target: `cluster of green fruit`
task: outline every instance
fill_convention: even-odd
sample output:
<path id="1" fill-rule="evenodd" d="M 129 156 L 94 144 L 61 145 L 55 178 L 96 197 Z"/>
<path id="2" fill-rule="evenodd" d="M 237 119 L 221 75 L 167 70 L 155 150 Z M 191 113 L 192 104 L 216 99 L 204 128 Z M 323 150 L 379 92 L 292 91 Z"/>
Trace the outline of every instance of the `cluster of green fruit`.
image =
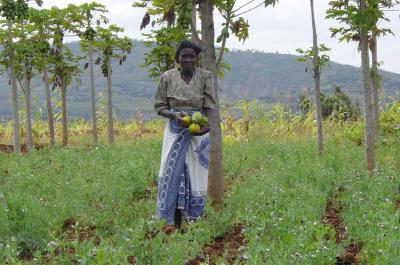
<path id="1" fill-rule="evenodd" d="M 9 21 L 15 21 L 16 18 L 24 18 L 28 16 L 29 7 L 27 2 L 24 0 L 20 0 L 16 1 L 12 0 L 3 0 L 2 2 L 1 11 L 3 12 L 0 14 L 4 17 Z"/>
<path id="2" fill-rule="evenodd" d="M 96 31 L 91 27 L 90 27 L 85 31 L 84 35 L 86 40 L 93 41 L 95 37 L 96 33 Z"/>
<path id="3" fill-rule="evenodd" d="M 191 133 L 195 133 L 200 131 L 201 127 L 202 126 L 206 126 L 208 123 L 208 118 L 204 116 L 199 112 L 195 112 L 191 115 L 193 116 L 187 115 L 186 114 L 183 118 L 183 120 L 186 126 L 188 126 L 188 131 Z"/>
<path id="4" fill-rule="evenodd" d="M 103 58 L 103 63 L 101 65 L 101 72 L 102 72 L 104 77 L 107 77 L 108 75 L 108 60 L 111 60 L 111 58 L 106 59 L 108 58 L 104 59 Z M 111 71 L 112 73 L 112 70 Z"/>
<path id="5" fill-rule="evenodd" d="M 20 18 L 26 18 L 28 16 L 29 8 L 28 3 L 24 0 L 18 0 L 17 3 L 17 13 Z"/>
<path id="6" fill-rule="evenodd" d="M 107 77 L 108 75 L 108 66 L 106 61 L 101 65 L 101 69 L 104 77 Z"/>
<path id="7" fill-rule="evenodd" d="M 15 1 L 13 0 L 3 0 L 3 1 L 1 9 L 2 9 L 2 14 L 1 14 L 4 18 L 5 16 L 8 21 L 14 21 L 16 16 L 17 16 L 17 6 Z"/>

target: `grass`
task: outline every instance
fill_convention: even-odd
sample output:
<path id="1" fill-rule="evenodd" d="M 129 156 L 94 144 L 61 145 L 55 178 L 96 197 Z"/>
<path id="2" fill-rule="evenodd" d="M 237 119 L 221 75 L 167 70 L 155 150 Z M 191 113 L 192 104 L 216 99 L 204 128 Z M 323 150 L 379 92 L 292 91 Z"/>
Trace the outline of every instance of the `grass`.
<path id="1" fill-rule="evenodd" d="M 316 147 L 313 139 L 305 139 L 301 141 L 263 137 L 259 135 L 245 140 L 227 139 L 224 144 L 224 162 L 226 182 L 230 184 L 226 197 L 226 206 L 217 213 L 208 205 L 203 219 L 197 223 L 186 227 L 186 233 L 176 233 L 168 237 L 159 231 L 163 223 L 154 220 L 156 187 L 161 147 L 161 138 L 137 140 L 109 147 L 101 146 L 94 148 L 57 148 L 40 150 L 25 156 L 0 154 L 0 257 L 7 257 L 9 264 L 45 264 L 44 252 L 53 253 L 57 249 L 74 248 L 73 257 L 65 251 L 49 260 L 48 264 L 73 264 L 73 258 L 82 264 L 127 264 L 127 257 L 133 255 L 137 264 L 182 264 L 200 254 L 202 246 L 228 230 L 235 223 L 243 223 L 247 244 L 240 249 L 241 261 L 248 264 L 334 264 L 336 255 L 342 251 L 350 240 L 364 243 L 360 257 L 360 264 L 380 264 L 395 265 L 400 258 L 399 245 L 399 212 L 393 204 L 400 195 L 395 193 L 400 180 L 399 143 L 378 146 L 378 168 L 376 176 L 368 176 L 363 169 L 363 148 L 345 141 L 327 140 L 325 154 L 321 157 L 316 156 Z M 338 198 L 343 205 L 342 214 L 347 233 L 347 239 L 339 245 L 335 244 L 332 228 L 320 223 L 327 201 L 340 186 L 345 188 Z M 69 217 L 78 221 L 75 225 L 79 232 L 94 226 L 93 237 L 86 241 L 68 240 L 63 225 Z M 21 261 L 16 258 L 26 248 L 34 252 L 35 260 Z M 227 264 L 226 257 L 221 257 L 218 264 Z M 330 240 L 325 239 L 326 234 L 332 235 Z M 96 244 L 95 235 L 102 240 Z"/>

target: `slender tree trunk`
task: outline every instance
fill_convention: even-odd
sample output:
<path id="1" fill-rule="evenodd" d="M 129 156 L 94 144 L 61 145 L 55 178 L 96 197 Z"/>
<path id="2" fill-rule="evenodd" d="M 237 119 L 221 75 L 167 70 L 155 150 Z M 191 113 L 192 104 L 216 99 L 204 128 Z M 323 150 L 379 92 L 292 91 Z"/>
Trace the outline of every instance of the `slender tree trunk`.
<path id="1" fill-rule="evenodd" d="M 93 47 L 91 43 L 89 42 L 88 52 L 89 60 L 89 88 L 91 100 L 92 123 L 93 142 L 95 146 L 96 145 L 98 141 L 97 128 L 96 107 L 95 91 L 94 86 L 94 74 L 93 53 Z"/>
<path id="2" fill-rule="evenodd" d="M 17 89 L 18 91 L 16 76 L 15 72 L 14 57 L 13 43 L 12 28 L 12 22 L 8 22 L 8 35 L 9 57 L 9 64 L 11 84 L 12 96 L 13 121 L 14 122 L 13 126 L 13 130 L 14 152 L 19 153 L 21 149 L 20 142 L 20 128 L 19 119 L 18 98 L 18 94 Z"/>
<path id="3" fill-rule="evenodd" d="M 211 128 L 210 135 L 210 152 L 209 175 L 209 187 L 208 185 L 209 194 L 215 206 L 219 207 L 223 204 L 224 194 L 223 169 L 222 144 L 220 121 L 220 115 L 219 108 L 210 111 L 210 115 L 209 119 Z M 217 68 L 214 43 L 215 34 L 214 30 L 213 11 L 213 0 L 204 0 L 199 2 L 199 8 L 201 23 L 201 34 L 202 38 L 201 42 L 203 51 L 202 62 L 204 67 L 211 71 L 214 75 L 215 83 L 215 91 L 217 103 L 219 102 L 217 76 Z"/>
<path id="4" fill-rule="evenodd" d="M 23 89 L 25 101 L 26 115 L 26 151 L 29 152 L 32 148 L 33 143 L 32 138 L 32 127 L 31 106 L 31 95 L 30 88 L 27 65 L 25 61 L 23 72 L 24 70 L 23 77 Z"/>
<path id="5" fill-rule="evenodd" d="M 48 71 L 47 66 L 43 66 L 43 78 L 45 86 L 46 106 L 47 110 L 48 128 L 49 130 L 50 144 L 52 147 L 55 143 L 55 142 L 54 121 L 52 109 L 51 100 L 50 88 L 48 76 Z"/>
<path id="6" fill-rule="evenodd" d="M 362 25 L 360 29 L 360 40 L 362 77 L 362 81 L 364 97 L 364 128 L 365 150 L 365 166 L 368 171 L 372 172 L 375 168 L 375 153 L 373 123 L 373 111 L 372 92 L 370 70 L 369 60 L 368 39 L 368 30 L 366 25 Z M 360 0 L 360 13 L 365 15 L 366 5 L 365 0 Z"/>
<path id="7" fill-rule="evenodd" d="M 371 71 L 372 87 L 372 94 L 373 110 L 372 108 L 373 116 L 373 124 L 374 138 L 378 137 L 379 133 L 379 98 L 380 82 L 378 72 L 377 46 L 377 38 L 376 33 L 374 30 L 372 34 L 372 39 L 370 43 L 371 57 L 371 63 L 372 67 Z"/>
<path id="8" fill-rule="evenodd" d="M 314 81 L 315 85 L 316 107 L 316 112 L 317 132 L 318 154 L 321 155 L 324 149 L 323 142 L 323 132 L 322 119 L 321 96 L 320 86 L 321 70 L 319 56 L 319 50 L 318 46 L 316 26 L 315 22 L 314 7 L 313 0 L 310 0 L 311 10 L 312 25 L 313 37 L 313 51 L 314 49 L 313 63 Z"/>
<path id="9" fill-rule="evenodd" d="M 108 73 L 107 75 L 107 79 L 108 99 L 108 142 L 109 144 L 113 144 L 114 142 L 114 136 L 113 117 L 113 113 L 112 94 L 112 75 L 111 62 L 111 58 L 109 58 L 107 64 Z"/>
<path id="10" fill-rule="evenodd" d="M 61 83 L 61 91 L 62 109 L 62 144 L 64 147 L 68 145 L 68 133 L 67 114 L 66 93 L 66 85 L 64 80 L 62 78 Z"/>

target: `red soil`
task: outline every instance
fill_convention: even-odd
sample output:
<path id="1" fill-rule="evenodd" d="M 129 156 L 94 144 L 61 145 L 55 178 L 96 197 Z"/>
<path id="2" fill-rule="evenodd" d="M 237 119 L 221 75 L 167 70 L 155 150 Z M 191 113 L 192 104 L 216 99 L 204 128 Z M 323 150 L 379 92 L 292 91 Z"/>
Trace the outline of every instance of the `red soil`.
<path id="1" fill-rule="evenodd" d="M 346 232 L 343 220 L 340 216 L 340 213 L 342 209 L 342 205 L 338 202 L 337 198 L 337 194 L 335 193 L 332 198 L 333 199 L 328 200 L 324 216 L 322 217 L 321 222 L 326 225 L 331 225 L 335 230 L 336 243 L 339 244 L 346 238 Z M 344 251 L 336 257 L 336 261 L 335 265 L 349 265 L 353 264 L 357 265 L 359 264 L 358 259 L 359 254 L 362 247 L 362 242 L 358 243 L 359 244 L 352 243 L 346 247 Z"/>
<path id="2" fill-rule="evenodd" d="M 206 261 L 205 258 L 207 258 L 208 263 L 211 265 L 215 265 L 216 259 L 223 256 L 226 252 L 228 264 L 233 264 L 238 258 L 239 252 L 239 248 L 247 244 L 243 234 L 243 228 L 242 224 L 235 224 L 230 231 L 223 236 L 215 239 L 213 244 L 206 244 L 202 249 L 202 256 L 198 256 L 194 259 L 188 261 L 185 265 L 197 265 L 201 263 Z"/>
<path id="3" fill-rule="evenodd" d="M 0 152 L 9 153 L 10 153 L 14 152 L 14 147 L 13 145 L 1 144 L 0 145 Z M 48 145 L 45 144 L 37 144 L 32 147 L 37 150 L 38 150 L 42 149 Z M 27 154 L 27 148 L 26 144 L 21 144 L 21 153 Z"/>

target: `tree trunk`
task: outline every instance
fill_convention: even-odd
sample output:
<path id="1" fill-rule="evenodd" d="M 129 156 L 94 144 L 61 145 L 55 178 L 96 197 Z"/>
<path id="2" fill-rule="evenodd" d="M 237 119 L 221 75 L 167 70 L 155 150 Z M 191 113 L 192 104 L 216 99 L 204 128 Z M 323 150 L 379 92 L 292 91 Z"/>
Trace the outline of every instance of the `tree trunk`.
<path id="1" fill-rule="evenodd" d="M 365 166 L 368 171 L 372 172 L 375 168 L 375 153 L 373 125 L 372 115 L 373 114 L 372 92 L 369 59 L 368 40 L 368 29 L 366 25 L 362 25 L 360 29 L 360 43 L 361 55 L 362 81 L 364 97 L 364 128 L 365 150 Z M 366 5 L 365 0 L 360 0 L 360 13 L 365 15 Z"/>
<path id="2" fill-rule="evenodd" d="M 111 58 L 109 58 L 107 64 L 108 73 L 107 74 L 107 79 L 108 99 L 108 142 L 109 144 L 113 144 L 114 142 L 114 136 L 113 117 L 113 113 L 112 94 L 112 75 L 111 62 Z"/>
<path id="3" fill-rule="evenodd" d="M 209 187 L 208 185 L 209 194 L 214 206 L 219 207 L 223 204 L 224 192 L 223 166 L 222 149 L 222 144 L 219 106 L 217 109 L 210 111 L 210 115 L 209 120 L 211 129 L 210 134 L 210 152 L 209 175 Z M 219 102 L 217 78 L 217 69 L 215 52 L 214 41 L 215 35 L 214 31 L 213 10 L 213 0 L 204 0 L 199 2 L 199 8 L 201 23 L 201 34 L 202 38 L 201 42 L 203 51 L 202 60 L 202 65 L 214 74 L 215 84 L 215 91 L 217 103 Z"/>
<path id="4" fill-rule="evenodd" d="M 26 151 L 29 152 L 32 148 L 33 143 L 32 142 L 32 127 L 31 106 L 31 97 L 29 80 L 28 73 L 27 64 L 25 61 L 23 72 L 24 70 L 23 77 L 23 89 L 25 102 L 26 114 Z"/>
<path id="5" fill-rule="evenodd" d="M 316 26 L 315 22 L 314 7 L 313 0 L 310 0 L 311 10 L 312 25 L 313 37 L 313 48 L 314 52 L 313 61 L 313 68 L 315 88 L 316 104 L 316 112 L 317 132 L 318 154 L 321 155 L 323 151 L 324 146 L 323 145 L 323 132 L 322 119 L 321 96 L 320 87 L 321 69 L 319 57 L 319 50 L 318 46 Z"/>
<path id="6" fill-rule="evenodd" d="M 95 146 L 96 145 L 98 141 L 97 128 L 96 107 L 96 103 L 94 85 L 94 74 L 93 53 L 93 47 L 91 43 L 89 42 L 88 52 L 89 60 L 89 88 L 91 100 L 92 123 L 93 142 Z"/>
<path id="7" fill-rule="evenodd" d="M 371 57 L 371 63 L 372 67 L 371 71 L 372 87 L 372 98 L 373 106 L 372 110 L 373 114 L 372 116 L 373 122 L 373 131 L 375 139 L 378 137 L 379 133 L 379 99 L 380 81 L 378 71 L 377 47 L 377 38 L 376 33 L 374 30 L 372 34 L 372 39 L 370 43 Z"/>
<path id="8" fill-rule="evenodd" d="M 21 149 L 20 142 L 20 128 L 19 119 L 18 98 L 18 94 L 17 89 L 18 91 L 16 76 L 15 72 L 14 57 L 13 43 L 12 28 L 12 22 L 8 22 L 8 35 L 9 57 L 9 64 L 11 84 L 12 96 L 13 122 L 13 130 L 14 152 L 19 153 Z"/>
<path id="9" fill-rule="evenodd" d="M 43 69 L 43 78 L 45 86 L 46 105 L 47 111 L 48 126 L 49 130 L 50 144 L 52 147 L 55 143 L 55 139 L 54 124 L 53 112 L 52 111 L 51 98 L 49 82 L 48 75 L 48 71 L 47 66 L 44 66 Z"/>
<path id="10" fill-rule="evenodd" d="M 62 78 L 61 83 L 61 91 L 62 109 L 62 144 L 64 147 L 68 145 L 68 133 L 67 114 L 66 93 L 66 85 L 64 80 Z"/>

